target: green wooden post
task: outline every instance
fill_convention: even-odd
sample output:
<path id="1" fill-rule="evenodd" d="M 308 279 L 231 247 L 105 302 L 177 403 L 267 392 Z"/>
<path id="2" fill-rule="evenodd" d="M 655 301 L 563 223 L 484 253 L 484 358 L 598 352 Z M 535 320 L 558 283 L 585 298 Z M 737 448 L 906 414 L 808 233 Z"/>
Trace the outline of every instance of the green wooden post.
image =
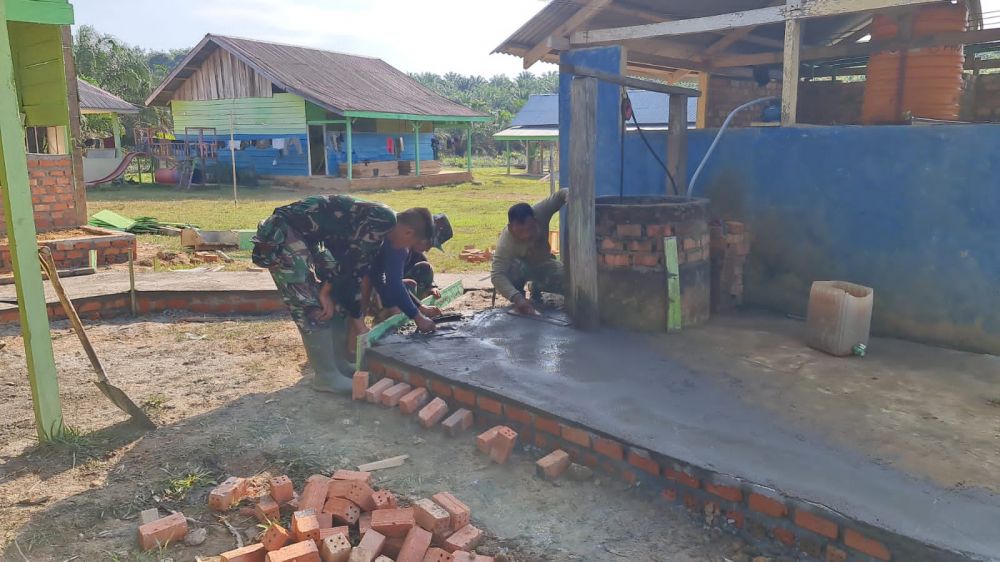
<path id="1" fill-rule="evenodd" d="M 115 153 L 116 158 L 123 156 L 122 151 L 121 143 L 122 129 L 120 119 L 118 115 L 114 113 L 111 113 L 114 139 Z"/>
<path id="2" fill-rule="evenodd" d="M 415 164 L 415 175 L 420 177 L 420 139 L 419 135 L 420 129 L 420 123 L 410 123 L 414 130 L 414 134 Z"/>
<path id="3" fill-rule="evenodd" d="M 353 161 L 352 138 L 352 119 L 348 118 L 346 122 L 346 142 L 347 164 L 347 177 L 349 180 L 353 178 Z"/>
<path id="4" fill-rule="evenodd" d="M 58 387 L 58 383 L 41 274 L 24 142 L 24 130 L 21 125 L 13 62 L 7 25 L 5 2 L 0 2 L 0 143 L 2 150 L 0 161 L 0 180 L 3 184 L 3 203 L 13 267 L 17 299 L 19 303 L 20 319 L 38 436 L 41 441 L 60 436 L 63 432 L 63 422 Z"/>
<path id="5" fill-rule="evenodd" d="M 467 162 L 467 171 L 471 173 L 472 169 L 472 123 L 470 122 L 467 128 L 466 156 Z"/>
<path id="6" fill-rule="evenodd" d="M 665 271 L 668 295 L 667 328 L 668 332 L 680 331 L 682 327 L 682 314 L 679 269 L 677 237 L 664 237 L 663 242 L 665 261 Z"/>
<path id="7" fill-rule="evenodd" d="M 508 139 L 505 143 L 506 158 L 507 170 L 507 175 L 511 175 L 511 161 L 510 142 Z"/>

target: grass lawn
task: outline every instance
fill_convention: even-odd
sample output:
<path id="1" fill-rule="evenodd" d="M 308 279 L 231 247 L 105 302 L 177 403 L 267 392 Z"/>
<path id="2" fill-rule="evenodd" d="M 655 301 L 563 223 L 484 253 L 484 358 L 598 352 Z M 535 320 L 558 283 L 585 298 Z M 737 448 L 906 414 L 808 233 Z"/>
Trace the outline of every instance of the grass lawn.
<path id="1" fill-rule="evenodd" d="M 488 268 L 487 264 L 471 264 L 458 259 L 458 255 L 467 244 L 483 249 L 495 245 L 499 233 L 506 224 L 506 208 L 518 201 L 536 202 L 549 195 L 549 184 L 536 179 L 505 175 L 505 170 L 497 168 L 474 169 L 475 179 L 483 185 L 465 184 L 416 190 L 358 193 L 357 197 L 384 203 L 398 211 L 415 206 L 427 207 L 434 213 L 447 212 L 455 231 L 455 237 L 445 245 L 445 254 L 433 250 L 429 256 L 439 272 L 477 271 Z M 231 189 L 225 187 L 203 191 L 182 192 L 173 186 L 143 185 L 104 186 L 88 190 L 88 209 L 91 215 L 103 209 L 108 209 L 128 217 L 151 216 L 166 222 L 187 222 L 208 230 L 252 229 L 276 207 L 306 196 L 306 192 L 295 193 L 270 189 L 266 187 L 241 189 L 239 205 L 233 205 Z M 179 239 L 171 237 L 140 235 L 139 242 L 161 246 L 165 249 L 180 250 Z M 248 258 L 248 251 L 231 253 L 234 258 Z M 552 225 L 553 229 L 557 228 L 557 216 Z"/>

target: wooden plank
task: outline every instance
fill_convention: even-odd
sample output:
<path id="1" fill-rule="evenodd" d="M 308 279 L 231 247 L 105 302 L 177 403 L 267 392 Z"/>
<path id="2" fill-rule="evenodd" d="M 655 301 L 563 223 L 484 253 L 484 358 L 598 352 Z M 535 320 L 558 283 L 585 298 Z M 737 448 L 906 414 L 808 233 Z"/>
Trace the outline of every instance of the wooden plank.
<path id="1" fill-rule="evenodd" d="M 667 85 L 661 83 L 612 74 L 587 68 L 565 64 L 560 66 L 560 72 L 574 75 L 578 77 L 588 77 L 630 88 L 669 94 L 693 97 L 698 97 L 701 93 L 694 89 Z"/>
<path id="2" fill-rule="evenodd" d="M 24 131 L 22 127 L 8 25 L 0 25 L 0 181 L 4 188 L 0 192 L 7 229 L 23 338 L 26 361 L 35 417 L 37 434 L 41 441 L 62 435 L 63 423 L 57 377 L 41 273 L 24 141 Z M 6 5 L 0 1 L 0 22 L 6 22 Z"/>
<path id="3" fill-rule="evenodd" d="M 86 184 L 84 179 L 82 149 L 78 147 L 76 140 L 82 138 L 79 101 L 78 83 L 76 77 L 75 63 L 72 52 L 72 43 L 73 39 L 71 29 L 65 25 L 61 30 L 64 66 L 68 95 L 70 134 L 72 156 L 74 207 L 77 224 L 87 224 Z M 117 116 L 113 114 L 113 122 L 119 126 L 115 130 L 120 129 L 120 123 Z M 120 142 L 120 136 L 115 136 L 116 148 Z"/>
<path id="4" fill-rule="evenodd" d="M 408 453 L 401 455 L 369 463 L 357 466 L 357 470 L 361 472 L 370 472 L 378 470 L 402 466 L 409 457 Z"/>
<path id="5" fill-rule="evenodd" d="M 571 16 L 556 27 L 551 34 L 551 37 L 558 38 L 564 37 L 576 30 L 596 15 L 613 0 L 589 0 Z M 523 68 L 528 69 L 543 56 L 549 52 L 550 46 L 548 38 L 533 46 L 523 57 Z"/>
<path id="6" fill-rule="evenodd" d="M 800 54 L 803 20 L 789 19 L 785 23 L 785 41 L 783 67 L 781 110 L 781 124 L 785 126 L 794 125 L 797 119 L 797 102 L 799 85 L 800 63 Z"/>
<path id="7" fill-rule="evenodd" d="M 572 79 L 571 92 L 571 118 L 572 128 L 569 141 L 569 199 L 568 204 L 569 266 L 568 309 L 575 325 L 582 329 L 596 329 L 599 325 L 599 299 L 597 279 L 597 259 L 595 214 L 596 166 L 598 155 L 596 150 L 598 81 L 597 77 L 577 76 Z"/>
<path id="8" fill-rule="evenodd" d="M 668 298 L 667 327 L 668 332 L 681 331 L 683 322 L 680 286 L 680 278 L 677 237 L 665 237 L 663 241 Z"/>
<path id="9" fill-rule="evenodd" d="M 687 96 L 671 95 L 669 99 L 669 124 L 667 144 L 667 167 L 675 182 L 673 184 L 668 177 L 665 193 L 677 196 L 687 194 L 686 162 L 687 156 L 688 100 Z"/>
<path id="10" fill-rule="evenodd" d="M 788 18 L 799 19 L 821 17 L 880 10 L 888 8 L 931 3 L 938 0 L 815 0 L 804 4 L 794 9 L 790 9 L 786 6 L 775 6 L 696 18 L 633 26 L 574 32 L 571 36 L 571 43 L 592 45 L 617 42 L 626 40 L 656 37 L 685 35 L 729 30 L 784 22 Z"/>

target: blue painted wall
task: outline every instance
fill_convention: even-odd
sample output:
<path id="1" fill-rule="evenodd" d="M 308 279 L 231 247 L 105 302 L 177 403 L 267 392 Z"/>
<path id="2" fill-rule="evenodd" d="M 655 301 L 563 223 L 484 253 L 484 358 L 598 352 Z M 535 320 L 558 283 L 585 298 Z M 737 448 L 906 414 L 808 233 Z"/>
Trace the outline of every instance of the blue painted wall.
<path id="1" fill-rule="evenodd" d="M 812 280 L 842 279 L 874 287 L 876 308 L 873 323 L 875 332 L 1000 354 L 1000 157 L 1000 125 L 956 125 L 931 127 L 825 127 L 732 129 L 725 134 L 695 189 L 695 196 L 710 196 L 715 217 L 746 220 L 754 237 L 745 276 L 747 302 L 797 314 L 804 313 Z M 626 138 L 626 194 L 664 194 L 664 174 L 636 134 Z M 692 175 L 716 130 L 690 131 L 688 172 Z M 646 133 L 658 154 L 664 154 L 667 139 L 663 133 Z"/>
<path id="2" fill-rule="evenodd" d="M 620 90 L 615 84 L 599 83 L 598 90 L 598 124 L 597 147 L 598 159 L 596 177 L 597 196 L 616 194 L 620 176 L 620 142 L 621 134 L 620 109 L 621 105 Z M 561 54 L 560 62 L 618 75 L 622 70 L 622 48 L 618 46 L 611 46 L 568 51 Z M 572 76 L 560 73 L 559 94 L 559 123 L 560 137 L 568 140 L 571 127 L 570 106 Z M 559 169 L 559 184 L 564 187 L 568 186 L 569 176 L 569 141 L 559 143 L 560 162 L 567 163 Z"/>
<path id="3" fill-rule="evenodd" d="M 366 159 L 372 161 L 397 160 L 415 160 L 414 134 L 410 133 L 398 134 L 353 132 L 352 137 L 352 146 L 355 162 L 360 162 Z M 420 133 L 420 155 L 421 161 L 434 159 L 431 147 L 431 141 L 434 133 Z M 404 149 L 401 155 L 390 154 L 387 150 L 386 138 L 393 138 L 403 136 L 404 142 Z M 341 146 L 341 158 L 346 159 L 346 154 Z"/>
<path id="4" fill-rule="evenodd" d="M 238 134 L 233 137 L 237 140 L 246 140 L 250 141 L 262 138 L 298 138 L 301 148 L 301 152 L 293 148 L 286 148 L 283 152 L 273 148 L 261 149 L 252 146 L 236 151 L 236 164 L 238 170 L 253 168 L 258 175 L 281 176 L 303 176 L 308 175 L 308 145 L 305 133 L 298 135 L 284 135 Z M 219 163 L 226 165 L 231 165 L 231 154 L 228 147 L 229 135 L 220 135 L 215 138 L 224 146 L 218 149 Z M 185 135 L 177 135 L 177 140 L 183 140 Z"/>

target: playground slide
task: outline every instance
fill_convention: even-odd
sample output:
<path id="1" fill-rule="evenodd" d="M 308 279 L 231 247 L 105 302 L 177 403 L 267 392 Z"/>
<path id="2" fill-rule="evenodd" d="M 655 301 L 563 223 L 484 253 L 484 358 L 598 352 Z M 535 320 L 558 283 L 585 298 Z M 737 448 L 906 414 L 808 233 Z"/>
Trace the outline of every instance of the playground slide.
<path id="1" fill-rule="evenodd" d="M 134 158 L 140 156 L 145 156 L 146 152 L 131 152 L 126 155 L 118 166 L 106 176 L 95 180 L 86 182 L 86 186 L 89 187 L 109 182 L 123 175 Z"/>

